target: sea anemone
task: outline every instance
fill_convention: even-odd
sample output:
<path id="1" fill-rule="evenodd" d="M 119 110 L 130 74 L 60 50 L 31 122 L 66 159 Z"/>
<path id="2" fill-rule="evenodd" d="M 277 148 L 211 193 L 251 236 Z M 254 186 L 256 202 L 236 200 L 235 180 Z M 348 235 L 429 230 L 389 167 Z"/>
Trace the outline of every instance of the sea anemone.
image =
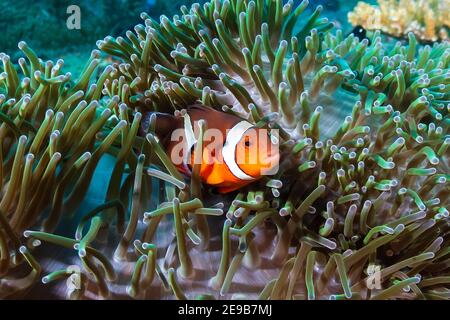
<path id="1" fill-rule="evenodd" d="M 0 297 L 14 297 L 24 293 L 37 282 L 42 272 L 41 267 L 32 254 L 33 248 L 40 242 L 27 242 L 21 236 L 23 231 L 41 222 L 43 231 L 50 232 L 54 231 L 62 216 L 69 215 L 76 209 L 83 199 L 96 167 L 103 154 L 118 145 L 115 141 L 122 135 L 128 135 L 132 130 L 126 121 L 111 124 L 110 117 L 119 99 L 111 99 L 108 104 L 99 103 L 102 88 L 90 83 L 98 62 L 99 51 L 93 52 L 87 66 L 77 81 L 72 81 L 70 73 L 62 74 L 63 60 L 42 62 L 25 42 L 20 42 L 19 47 L 26 57 L 18 59 L 19 72 L 12 63 L 9 56 L 2 54 L 3 70 L 1 77 L 1 95 L 0 160 L 1 201 L 0 205 L 1 273 Z M 28 262 L 31 272 L 25 277 L 16 276 L 25 261 Z M 98 137 L 103 129 L 108 133 L 103 137 Z M 139 114 L 134 117 L 139 121 Z"/>
<path id="2" fill-rule="evenodd" d="M 133 298 L 191 298 L 332 299 L 448 299 L 449 207 L 449 47 L 447 42 L 421 48 L 411 33 L 408 44 L 386 49 L 377 33 L 368 41 L 334 31 L 332 22 L 320 17 L 321 5 L 305 18 L 306 0 L 295 7 L 292 1 L 217 0 L 181 8 L 181 14 L 170 19 L 162 15 L 159 22 L 142 13 L 144 23 L 127 32 L 125 37 L 108 37 L 97 43 L 100 50 L 121 60 L 106 67 L 94 83 L 90 80 L 98 62 L 98 51 L 94 51 L 79 81 L 69 86 L 69 75 L 58 76 L 52 63 L 43 64 L 25 44 L 20 45 L 31 64 L 18 60 L 24 75 L 19 77 L 7 56 L 3 56 L 4 70 L 1 80 L 6 89 L 2 101 L 2 130 L 9 140 L 2 140 L 2 189 L 0 249 L 3 274 L 10 275 L 24 258 L 32 269 L 25 287 L 22 278 L 0 280 L 3 296 L 22 293 L 36 282 L 43 271 L 31 254 L 37 244 L 48 242 L 77 251 L 82 269 L 74 297 L 118 297 L 126 291 Z M 149 117 L 148 132 L 140 134 L 140 119 L 153 111 L 174 112 L 197 102 L 243 117 L 258 126 L 279 130 L 281 159 L 279 171 L 229 196 L 216 196 L 200 182 L 196 168 L 189 182 L 176 169 L 155 136 L 155 117 Z M 82 216 L 73 238 L 53 234 L 60 216 L 72 213 L 82 201 L 102 154 L 111 153 L 116 160 L 103 205 Z M 351 103 L 351 111 L 334 131 L 324 117 Z M 92 245 L 107 230 L 114 236 L 114 249 L 102 253 Z M 72 277 L 78 273 L 66 267 L 41 278 L 44 283 Z M 157 181 L 161 182 L 158 199 L 151 195 Z M 208 123 L 201 123 L 199 145 Z M 42 224 L 43 231 L 30 231 L 37 225 Z M 117 231 L 109 231 L 112 222 L 116 223 Z M 150 201 L 157 202 L 157 208 L 150 208 Z M 18 196 L 7 190 L 20 190 Z"/>

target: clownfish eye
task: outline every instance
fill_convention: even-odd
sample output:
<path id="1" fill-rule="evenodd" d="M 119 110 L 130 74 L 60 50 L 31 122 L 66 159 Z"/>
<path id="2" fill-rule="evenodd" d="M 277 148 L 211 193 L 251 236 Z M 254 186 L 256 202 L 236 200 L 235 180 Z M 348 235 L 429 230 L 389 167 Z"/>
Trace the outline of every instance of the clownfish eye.
<path id="1" fill-rule="evenodd" d="M 250 139 L 248 136 L 246 136 L 244 142 L 245 147 L 250 147 L 251 144 Z"/>

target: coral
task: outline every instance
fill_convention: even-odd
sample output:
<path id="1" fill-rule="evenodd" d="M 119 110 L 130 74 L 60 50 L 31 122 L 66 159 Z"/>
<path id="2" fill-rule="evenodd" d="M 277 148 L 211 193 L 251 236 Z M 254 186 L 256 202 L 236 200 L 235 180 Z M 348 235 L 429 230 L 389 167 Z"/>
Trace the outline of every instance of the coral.
<path id="1" fill-rule="evenodd" d="M 261 299 L 448 299 L 449 217 L 449 47 L 447 42 L 421 47 L 410 32 L 408 44 L 386 49 L 377 32 L 370 41 L 344 35 L 325 18 L 320 18 L 321 5 L 305 18 L 306 0 L 294 8 L 293 2 L 272 1 L 214 0 L 203 5 L 181 6 L 181 14 L 170 19 L 162 15 L 159 22 L 142 13 L 144 21 L 123 37 L 107 37 L 97 43 L 101 51 L 122 61 L 106 66 L 95 81 L 91 77 L 98 64 L 98 50 L 94 52 L 79 80 L 72 84 L 69 75 L 57 76 L 62 62 L 42 64 L 23 42 L 20 46 L 31 63 L 19 60 L 23 75 L 18 75 L 8 57 L 3 54 L 2 93 L 2 144 L 2 190 L 0 244 L 2 273 L 11 277 L 0 281 L 1 296 L 21 295 L 42 275 L 41 267 L 33 255 L 36 246 L 46 241 L 75 251 L 82 267 L 82 286 L 74 292 L 74 297 L 90 296 L 89 284 L 95 283 L 99 295 L 115 298 L 124 278 L 129 297 L 160 297 L 152 288 L 164 287 L 177 299 L 233 297 L 241 271 L 269 265 L 257 297 Z M 141 116 L 150 111 L 175 112 L 197 101 L 223 111 L 237 114 L 260 126 L 279 129 L 282 159 L 278 173 L 244 188 L 230 199 L 214 196 L 199 180 L 195 173 L 189 182 L 177 171 L 154 135 L 155 118 L 151 116 L 148 135 L 138 136 Z M 113 155 L 116 161 L 103 205 L 83 215 L 73 238 L 57 235 L 54 229 L 61 215 L 69 215 L 81 202 L 100 158 L 105 152 Z M 343 104 L 332 99 L 342 92 L 352 93 L 357 101 L 337 131 L 325 138 L 322 117 Z M 213 251 L 214 223 L 221 225 L 221 248 L 211 276 L 206 279 L 205 255 Z M 113 252 L 94 249 L 102 243 L 95 241 L 105 230 L 116 236 Z M 74 271 L 67 268 L 52 272 L 41 280 L 45 283 L 72 277 Z M 153 188 L 151 177 L 163 182 L 157 208 L 149 208 Z M 10 270 L 24 265 L 23 258 L 32 270 L 26 279 L 14 278 Z M 378 266 L 380 288 L 368 288 L 367 282 Z M 202 292 L 189 291 L 195 281 L 202 284 Z M 175 233 L 165 243 L 157 233 Z M 41 224 L 43 231 L 31 231 Z"/>
<path id="2" fill-rule="evenodd" d="M 357 5 L 352 12 L 348 12 L 348 20 L 355 26 L 360 25 L 369 30 L 381 30 L 386 33 L 398 37 L 404 37 L 411 31 L 420 39 L 424 41 L 432 41 L 448 39 L 448 29 L 450 26 L 450 0 L 378 0 L 378 5 L 371 5 L 361 1 Z"/>

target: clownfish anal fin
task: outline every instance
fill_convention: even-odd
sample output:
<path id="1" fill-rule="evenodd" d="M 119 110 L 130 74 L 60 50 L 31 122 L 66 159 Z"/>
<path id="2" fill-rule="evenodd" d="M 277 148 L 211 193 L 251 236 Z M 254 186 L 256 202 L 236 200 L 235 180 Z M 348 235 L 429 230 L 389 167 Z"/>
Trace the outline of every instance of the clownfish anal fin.
<path id="1" fill-rule="evenodd" d="M 232 187 L 221 187 L 217 188 L 217 192 L 222 193 L 220 194 L 224 194 L 232 192 L 237 190 L 241 188 L 241 186 L 234 186 Z"/>

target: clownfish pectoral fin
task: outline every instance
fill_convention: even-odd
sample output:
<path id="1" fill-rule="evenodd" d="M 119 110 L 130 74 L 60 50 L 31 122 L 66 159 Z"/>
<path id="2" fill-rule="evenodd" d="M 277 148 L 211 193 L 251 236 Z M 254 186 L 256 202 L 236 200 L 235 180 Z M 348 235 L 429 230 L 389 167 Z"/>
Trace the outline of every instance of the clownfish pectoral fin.
<path id="1" fill-rule="evenodd" d="M 201 172 L 201 175 L 204 179 L 207 184 L 213 185 L 217 185 L 222 183 L 225 181 L 220 166 L 220 164 L 218 164 L 216 159 L 214 158 L 205 150 L 203 154 L 203 160 Z"/>
<path id="2" fill-rule="evenodd" d="M 222 183 L 225 181 L 219 170 L 216 169 L 216 170 L 213 169 L 206 178 L 206 183 L 210 185 L 217 185 Z"/>

